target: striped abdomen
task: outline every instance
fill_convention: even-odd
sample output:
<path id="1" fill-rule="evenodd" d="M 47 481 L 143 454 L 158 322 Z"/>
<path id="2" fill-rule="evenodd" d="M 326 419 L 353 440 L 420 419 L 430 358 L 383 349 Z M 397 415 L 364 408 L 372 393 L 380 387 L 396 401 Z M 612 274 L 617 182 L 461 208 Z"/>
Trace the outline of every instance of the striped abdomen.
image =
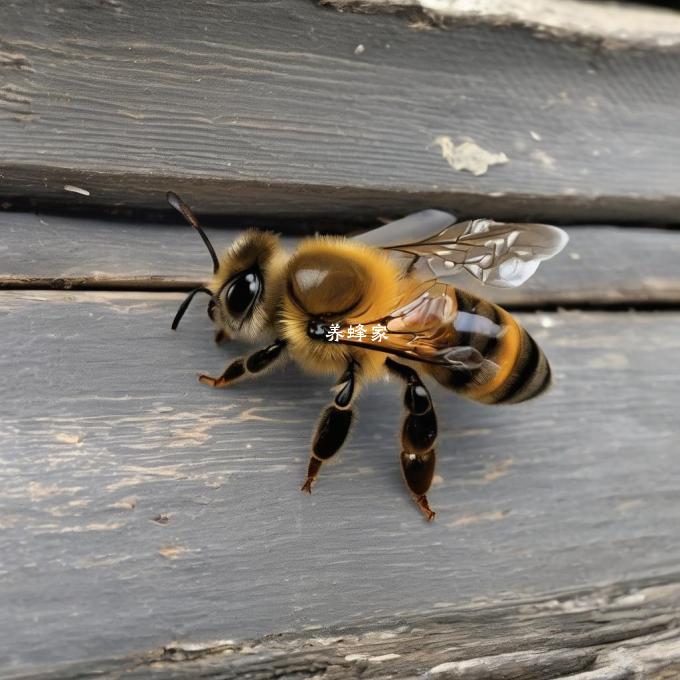
<path id="1" fill-rule="evenodd" d="M 452 288 L 449 296 L 455 300 L 457 308 L 452 326 L 453 340 L 456 346 L 470 346 L 479 351 L 486 360 L 481 368 L 472 370 L 453 370 L 434 365 L 428 365 L 428 371 L 441 384 L 472 400 L 488 404 L 518 403 L 539 395 L 551 384 L 551 371 L 546 357 L 533 339 L 508 312 L 496 305 L 460 290 Z"/>

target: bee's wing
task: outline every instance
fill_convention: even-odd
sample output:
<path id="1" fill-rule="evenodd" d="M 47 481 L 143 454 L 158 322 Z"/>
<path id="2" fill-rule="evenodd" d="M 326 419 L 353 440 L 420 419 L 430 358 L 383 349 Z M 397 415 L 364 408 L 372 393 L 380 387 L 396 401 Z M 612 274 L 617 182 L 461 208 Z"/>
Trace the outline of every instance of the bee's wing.
<path id="1" fill-rule="evenodd" d="M 341 325 L 339 343 L 364 347 L 368 349 L 389 353 L 410 360 L 439 365 L 455 370 L 474 370 L 491 363 L 475 348 L 456 344 L 457 331 L 452 327 L 457 312 L 453 289 L 442 282 L 431 280 L 419 287 L 409 299 L 401 301 L 399 307 L 382 319 L 362 323 L 367 335 L 362 338 L 350 336 L 350 325 Z M 502 328 L 488 321 L 489 328 L 483 330 L 493 335 L 502 333 Z"/>
<path id="2" fill-rule="evenodd" d="M 456 223 L 456 216 L 450 213 L 433 209 L 429 209 L 414 213 L 353 237 L 353 239 L 374 247 L 388 248 L 404 243 L 411 243 L 429 238 Z"/>
<path id="3" fill-rule="evenodd" d="M 542 224 L 504 223 L 486 219 L 476 219 L 448 225 L 424 235 L 431 226 L 444 223 L 443 215 L 449 215 L 438 211 L 423 211 L 386 225 L 359 237 L 362 242 L 388 250 L 404 260 L 410 270 L 423 275 L 445 278 L 465 271 L 487 285 L 502 287 L 517 287 L 533 275 L 541 261 L 551 258 L 562 250 L 568 242 L 568 236 L 564 231 L 554 226 Z M 398 225 L 394 237 L 389 231 L 394 225 Z M 419 216 L 424 216 L 422 223 L 416 224 Z M 367 240 L 373 234 L 377 235 Z"/>

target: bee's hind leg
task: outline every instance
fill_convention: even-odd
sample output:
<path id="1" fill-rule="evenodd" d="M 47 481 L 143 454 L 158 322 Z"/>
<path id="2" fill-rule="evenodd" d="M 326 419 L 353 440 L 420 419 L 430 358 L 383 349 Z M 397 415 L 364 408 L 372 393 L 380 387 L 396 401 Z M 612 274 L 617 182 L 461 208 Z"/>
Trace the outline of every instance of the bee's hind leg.
<path id="1" fill-rule="evenodd" d="M 272 366 L 276 361 L 280 361 L 285 354 L 284 349 L 287 342 L 277 339 L 272 344 L 267 347 L 257 351 L 247 357 L 237 359 L 230 363 L 221 375 L 217 377 L 213 377 L 205 374 L 200 374 L 198 378 L 199 382 L 214 387 L 223 387 L 241 378 L 257 374 Z"/>
<path id="2" fill-rule="evenodd" d="M 436 456 L 434 446 L 437 435 L 437 420 L 429 392 L 414 369 L 388 358 L 385 363 L 390 372 L 405 381 L 404 403 L 407 413 L 402 428 L 402 448 L 400 459 L 404 479 L 418 506 L 428 521 L 434 519 L 436 513 L 430 509 L 426 494 L 431 484 L 434 473 Z"/>
<path id="3" fill-rule="evenodd" d="M 309 463 L 307 476 L 301 490 L 310 493 L 313 485 L 323 463 L 337 453 L 344 443 L 352 423 L 353 417 L 352 404 L 358 393 L 358 386 L 356 378 L 358 370 L 358 365 L 354 360 L 350 360 L 347 369 L 336 384 L 336 393 L 332 404 L 325 408 L 318 422 L 312 445 L 312 452 Z"/>

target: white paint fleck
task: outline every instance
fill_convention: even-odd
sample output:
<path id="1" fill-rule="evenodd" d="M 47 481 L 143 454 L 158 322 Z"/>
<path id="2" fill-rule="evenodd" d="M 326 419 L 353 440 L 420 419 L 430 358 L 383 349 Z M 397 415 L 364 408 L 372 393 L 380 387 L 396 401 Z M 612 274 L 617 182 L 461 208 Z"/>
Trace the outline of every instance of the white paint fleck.
<path id="1" fill-rule="evenodd" d="M 530 156 L 533 160 L 538 162 L 546 168 L 549 169 L 553 168 L 555 165 L 555 159 L 544 151 L 539 149 L 532 151 Z"/>
<path id="2" fill-rule="evenodd" d="M 83 188 L 77 186 L 66 184 L 68 185 L 64 185 L 64 190 L 67 191 L 85 196 L 90 196 L 90 192 Z"/>
<path id="3" fill-rule="evenodd" d="M 639 592 L 637 593 L 633 593 L 620 597 L 616 599 L 616 605 L 619 607 L 636 607 L 642 604 L 647 600 L 646 596 L 644 592 Z"/>
<path id="4" fill-rule="evenodd" d="M 484 175 L 492 165 L 509 163 L 509 159 L 506 154 L 502 152 L 496 153 L 485 150 L 469 138 L 456 146 L 450 137 L 445 135 L 436 137 L 433 143 L 440 147 L 442 156 L 452 168 L 458 171 L 467 171 L 476 176 Z"/>
<path id="5" fill-rule="evenodd" d="M 169 560 L 177 559 L 183 555 L 189 552 L 187 548 L 181 545 L 167 545 L 161 547 L 158 551 L 161 556 Z"/>
<path id="6" fill-rule="evenodd" d="M 131 510 L 135 508 L 137 504 L 137 498 L 133 496 L 128 496 L 110 504 L 108 507 L 118 509 Z"/>
<path id="7" fill-rule="evenodd" d="M 358 44 L 360 45 L 357 45 L 354 51 L 354 54 L 358 55 L 363 53 L 365 50 L 363 44 Z"/>
<path id="8" fill-rule="evenodd" d="M 513 22 L 539 29 L 542 34 L 562 35 L 569 34 L 590 36 L 599 39 L 605 47 L 615 47 L 621 45 L 646 44 L 664 47 L 680 44 L 680 19 L 675 8 L 664 9 L 657 7 L 650 8 L 635 4 L 619 3 L 614 8 L 608 3 L 578 0 L 493 0 L 419 0 L 417 4 L 430 13 L 446 17 L 493 20 L 500 24 Z M 364 0 L 363 5 L 380 4 L 386 0 Z"/>
<path id="9" fill-rule="evenodd" d="M 64 432 L 60 432 L 55 435 L 56 441 L 60 443 L 73 445 L 80 446 L 82 445 L 82 437 L 79 435 Z"/>
<path id="10" fill-rule="evenodd" d="M 497 511 L 482 513 L 475 515 L 464 515 L 451 522 L 447 523 L 446 526 L 451 528 L 468 525 L 501 520 L 508 516 L 510 512 L 509 510 L 500 510 L 502 511 Z"/>
<path id="11" fill-rule="evenodd" d="M 542 328 L 551 328 L 555 326 L 555 319 L 549 316 L 542 316 L 539 322 Z"/>
<path id="12" fill-rule="evenodd" d="M 537 132 L 533 130 L 530 130 L 529 133 L 533 140 L 534 139 L 536 141 L 541 141 L 542 139 L 541 135 Z"/>
<path id="13" fill-rule="evenodd" d="M 508 474 L 509 468 L 513 465 L 514 461 L 511 457 L 493 464 L 488 467 L 481 480 L 483 483 L 494 481 Z"/>
<path id="14" fill-rule="evenodd" d="M 445 662 L 434 667 L 430 669 L 429 674 L 432 675 L 436 675 L 450 671 L 456 670 L 460 667 L 458 662 Z"/>
<path id="15" fill-rule="evenodd" d="M 80 526 L 73 526 L 61 527 L 55 532 L 61 534 L 74 533 L 80 533 L 92 531 L 111 531 L 116 530 L 125 525 L 121 522 L 95 522 Z"/>
<path id="16" fill-rule="evenodd" d="M 581 259 L 581 257 L 579 253 L 574 252 L 570 252 L 569 255 L 569 257 L 573 260 L 577 261 Z"/>
<path id="17" fill-rule="evenodd" d="M 381 663 L 385 661 L 395 660 L 401 657 L 401 655 L 394 653 L 385 654 L 368 658 L 368 661 L 374 663 Z"/>

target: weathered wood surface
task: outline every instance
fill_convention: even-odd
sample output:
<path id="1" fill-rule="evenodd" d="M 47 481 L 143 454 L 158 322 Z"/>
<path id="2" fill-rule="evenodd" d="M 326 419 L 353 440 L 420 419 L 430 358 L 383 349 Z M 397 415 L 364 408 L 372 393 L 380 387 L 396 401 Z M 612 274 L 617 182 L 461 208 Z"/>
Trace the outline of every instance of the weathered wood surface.
<path id="1" fill-rule="evenodd" d="M 487 0 L 481 2 L 463 3 L 453 0 L 320 0 L 321 4 L 343 11 L 348 10 L 367 13 L 393 13 L 403 17 L 419 28 L 431 26 L 450 27 L 465 22 L 493 23 L 499 26 L 527 26 L 539 33 L 553 36 L 599 42 L 610 48 L 635 46 L 664 48 L 680 46 L 680 14 L 672 9 L 655 6 L 665 3 L 595 3 L 585 0 Z"/>
<path id="2" fill-rule="evenodd" d="M 164 190 L 190 191 L 205 212 L 313 217 L 365 216 L 437 206 L 475 215 L 578 221 L 676 222 L 680 213 L 677 112 L 680 108 L 680 61 L 674 49 L 613 49 L 601 41 L 562 40 L 520 28 L 477 24 L 419 31 L 401 17 L 337 12 L 305 0 L 219 2 L 200 4 L 200 12 L 187 12 L 184 3 L 64 0 L 59 6 L 17 0 L 0 8 L 0 199 L 10 203 L 18 200 L 74 206 L 164 207 Z M 453 167 L 471 166 L 482 150 L 507 156 L 508 163 L 491 166 L 481 177 Z M 441 153 L 447 138 L 455 145 L 448 163 Z M 87 190 L 88 197 L 65 189 L 69 186 Z M 468 138 L 474 146 L 459 147 Z"/>
<path id="3" fill-rule="evenodd" d="M 203 243 L 189 227 L 136 222 L 113 224 L 109 221 L 22 213 L 0 213 L 0 287 L 64 288 L 190 289 L 210 275 L 210 260 Z M 675 231 L 644 228 L 597 227 L 569 227 L 570 242 L 565 253 L 539 269 L 536 275 L 522 287 L 512 290 L 476 286 L 470 277 L 457 277 L 456 283 L 501 303 L 521 307 L 546 307 L 558 305 L 676 305 L 680 303 L 680 239 Z M 239 231 L 210 229 L 211 237 L 217 248 L 225 248 Z M 286 246 L 292 249 L 295 244 L 294 238 L 285 238 Z"/>
<path id="4" fill-rule="evenodd" d="M 371 619 L 353 626 L 338 626 L 330 630 L 310 630 L 245 641 L 216 640 L 192 644 L 176 642 L 138 654 L 62 666 L 46 673 L 14 677 L 49 680 L 64 678 L 184 678 L 188 677 L 273 679 L 288 678 L 326 680 L 349 678 L 424 678 L 430 680 L 631 680 L 637 678 L 670 680 L 680 674 L 680 630 L 678 623 L 680 588 L 677 577 L 667 580 L 637 582 L 492 605 L 481 603 L 463 608 L 441 607 L 432 613 L 401 616 L 396 620 Z"/>
<path id="5" fill-rule="evenodd" d="M 403 489 L 397 459 L 397 433 L 402 412 L 398 385 L 373 385 L 359 403 L 359 421 L 339 463 L 325 471 L 311 498 L 299 493 L 314 420 L 329 397 L 327 382 L 305 377 L 294 369 L 226 391 L 213 391 L 194 382 L 197 370 L 217 370 L 243 347 L 214 347 L 205 311 L 198 305 L 190 310 L 178 334 L 168 328 L 181 295 L 169 293 L 6 291 L 0 293 L 1 348 L 0 543 L 0 674 L 34 674 L 83 660 L 94 674 L 93 659 L 120 658 L 180 642 L 209 648 L 211 640 L 235 640 L 320 626 L 312 635 L 333 636 L 334 628 L 380 617 L 393 622 L 445 607 L 456 609 L 512 598 L 534 600 L 543 593 L 651 577 L 674 583 L 680 552 L 680 428 L 677 417 L 677 366 L 680 362 L 680 313 L 545 313 L 521 317 L 551 358 L 558 384 L 546 398 L 512 408 L 483 408 L 435 389 L 442 427 L 438 481 L 430 497 L 439 514 L 433 526 L 425 524 Z M 644 598 L 630 636 L 643 646 L 674 625 L 677 601 L 670 601 L 658 625 Z M 501 639 L 507 624 L 492 611 L 484 628 L 489 636 L 475 654 L 485 656 L 512 651 L 512 635 L 534 635 L 534 622 L 518 623 L 505 648 L 493 635 Z M 579 618 L 562 641 L 551 629 L 520 649 L 572 649 Z M 592 650 L 564 657 L 567 669 L 595 667 Z M 460 660 L 467 642 L 445 655 L 443 639 L 435 663 Z M 453 617 L 460 636 L 465 619 Z M 637 616 L 632 606 L 620 624 Z M 422 656 L 412 667 L 427 671 Z"/>

